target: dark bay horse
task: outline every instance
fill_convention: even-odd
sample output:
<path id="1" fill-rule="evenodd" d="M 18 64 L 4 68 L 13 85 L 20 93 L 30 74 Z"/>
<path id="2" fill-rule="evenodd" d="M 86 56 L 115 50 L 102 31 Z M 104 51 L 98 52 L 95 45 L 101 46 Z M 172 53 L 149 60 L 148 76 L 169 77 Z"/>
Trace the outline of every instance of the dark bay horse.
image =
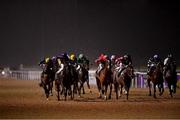
<path id="1" fill-rule="evenodd" d="M 104 99 L 107 100 L 107 92 L 108 86 L 110 87 L 110 91 L 109 94 L 108 99 L 111 99 L 112 87 L 113 80 L 112 79 L 112 72 L 110 68 L 109 69 L 109 65 L 108 62 L 106 62 L 104 67 L 103 68 L 100 72 L 101 73 L 97 73 L 97 71 L 95 75 L 96 77 L 96 81 L 99 92 L 99 98 L 102 98 L 102 95 L 104 95 Z"/>
<path id="2" fill-rule="evenodd" d="M 166 79 L 167 85 L 168 83 L 169 92 L 171 96 L 172 97 L 173 97 L 173 93 L 176 93 L 176 87 L 177 79 L 177 75 L 175 66 L 171 63 L 167 66 L 166 70 L 167 69 L 164 73 L 164 76 L 163 74 L 165 81 Z"/>
<path id="3" fill-rule="evenodd" d="M 164 81 L 163 78 L 162 66 L 161 63 L 157 63 L 159 64 L 152 64 L 150 68 L 150 75 L 148 75 L 147 82 L 148 82 L 149 92 L 149 96 L 151 96 L 151 81 L 153 83 L 154 93 L 154 98 L 156 98 L 156 86 L 158 86 L 159 90 L 159 95 L 161 96 L 162 95 L 164 91 L 164 87 L 163 82 Z"/>
<path id="4" fill-rule="evenodd" d="M 81 90 L 83 90 L 83 94 L 85 94 L 84 85 L 85 81 L 87 84 L 88 88 L 91 94 L 91 92 L 89 82 L 89 75 L 87 74 L 89 74 L 87 69 L 86 68 L 86 67 L 81 64 L 79 64 L 79 69 L 77 70 L 78 74 L 78 76 L 79 82 L 78 80 L 79 86 L 79 96 L 81 96 Z"/>
<path id="5" fill-rule="evenodd" d="M 134 76 L 133 68 L 129 65 L 128 66 L 127 65 L 123 71 L 122 71 L 120 75 L 119 76 L 119 72 L 116 70 L 114 70 L 113 77 L 113 81 L 116 94 L 116 99 L 118 99 L 118 97 L 121 97 L 122 91 L 124 87 L 124 91 L 127 97 L 127 99 L 128 101 L 129 91 L 131 84 L 132 79 Z"/>
<path id="6" fill-rule="evenodd" d="M 74 82 L 73 79 L 73 77 L 71 71 L 71 66 L 67 64 L 64 65 L 64 67 L 62 75 L 63 73 L 62 77 L 63 75 L 62 82 L 62 90 L 64 94 L 65 100 L 66 102 L 67 98 L 68 95 L 72 97 L 70 98 L 73 99 L 74 95 L 73 94 L 73 90 L 72 86 Z"/>
<path id="7" fill-rule="evenodd" d="M 54 76 L 54 72 L 50 70 L 47 66 L 48 65 L 44 65 L 43 70 L 43 72 L 41 74 L 41 83 L 43 83 L 39 86 L 43 87 L 44 91 L 46 95 L 47 101 L 48 99 L 50 94 L 51 95 L 52 95 L 52 91 Z"/>

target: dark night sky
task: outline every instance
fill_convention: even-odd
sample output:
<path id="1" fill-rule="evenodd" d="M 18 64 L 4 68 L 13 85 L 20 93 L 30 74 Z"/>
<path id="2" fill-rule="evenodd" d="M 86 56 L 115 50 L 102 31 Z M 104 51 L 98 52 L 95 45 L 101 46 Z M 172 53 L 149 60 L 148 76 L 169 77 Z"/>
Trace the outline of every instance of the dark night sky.
<path id="1" fill-rule="evenodd" d="M 148 58 L 157 52 L 164 60 L 168 53 L 173 53 L 179 65 L 180 63 L 180 48 L 178 45 L 180 38 L 180 13 L 179 4 L 174 2 L 169 3 L 165 1 L 159 2 L 156 0 L 41 0 L 43 1 L 37 0 L 1 0 L 0 3 L 0 66 L 18 66 L 19 64 L 30 65 L 36 65 L 39 61 L 39 60 L 45 56 L 53 56 L 65 51 L 70 52 L 78 53 L 82 52 L 88 56 L 92 61 L 102 52 L 109 55 L 113 54 L 117 54 L 121 55 L 127 53 L 132 54 L 133 61 L 136 66 L 145 65 Z"/>

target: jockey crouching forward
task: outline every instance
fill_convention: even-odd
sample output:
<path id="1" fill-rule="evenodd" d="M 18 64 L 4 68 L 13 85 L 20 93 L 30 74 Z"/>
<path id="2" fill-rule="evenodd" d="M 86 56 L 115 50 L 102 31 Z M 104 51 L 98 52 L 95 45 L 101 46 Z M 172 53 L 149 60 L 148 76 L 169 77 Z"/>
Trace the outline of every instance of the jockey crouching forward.
<path id="1" fill-rule="evenodd" d="M 77 70 L 81 69 L 80 68 L 80 66 L 84 67 L 86 70 L 86 78 L 88 81 L 89 77 L 89 71 L 88 73 L 89 69 L 89 61 L 85 55 L 83 54 L 79 54 L 78 57 L 77 61 L 78 65 Z"/>
<path id="2" fill-rule="evenodd" d="M 89 61 L 85 55 L 83 54 L 79 54 L 78 59 L 77 60 L 78 64 L 83 65 L 81 66 L 85 67 L 86 70 L 89 70 Z"/>
<path id="3" fill-rule="evenodd" d="M 96 72 L 98 75 L 99 75 L 101 71 L 105 66 L 108 61 L 107 56 L 108 55 L 101 54 L 98 59 L 94 60 L 96 61 L 94 62 L 98 64 L 98 68 Z"/>
<path id="4" fill-rule="evenodd" d="M 123 63 L 124 63 L 124 58 L 122 57 L 118 57 L 115 61 L 115 69 L 118 73 L 118 77 L 120 75 L 123 70 L 124 70 L 125 66 Z"/>
<path id="5" fill-rule="evenodd" d="M 39 66 L 42 67 L 43 71 L 41 75 L 41 77 L 45 76 L 43 75 L 46 74 L 50 77 L 52 76 L 50 75 L 54 75 L 52 73 L 54 72 L 53 69 L 54 71 L 53 66 L 54 68 L 52 59 L 48 58 L 43 59 L 41 62 L 40 60 Z M 38 84 L 41 86 L 42 86 L 42 81 Z"/>
<path id="6" fill-rule="evenodd" d="M 148 60 L 148 63 L 147 68 L 148 66 L 147 74 L 150 75 L 152 74 L 150 73 L 154 70 L 152 70 L 154 67 L 155 66 L 158 64 L 160 64 L 162 68 L 163 65 L 161 60 L 159 56 L 157 55 L 155 55 Z"/>
<path id="7" fill-rule="evenodd" d="M 163 74 L 165 75 L 167 71 L 168 69 L 169 71 L 171 64 L 173 67 L 172 73 L 175 75 L 173 75 L 173 79 L 176 79 L 176 73 L 177 75 L 176 68 L 176 62 L 172 54 L 170 54 L 166 57 L 168 58 L 165 58 L 164 63 Z"/>
<path id="8" fill-rule="evenodd" d="M 77 66 L 77 59 L 75 55 L 73 54 L 71 54 L 70 57 L 70 63 L 75 69 Z"/>
<path id="9" fill-rule="evenodd" d="M 69 60 L 70 62 L 69 57 L 66 53 L 65 53 L 61 54 L 61 55 L 57 57 L 58 65 L 59 63 L 59 68 L 57 72 L 55 73 L 57 74 L 61 73 L 63 71 L 64 67 L 65 64 L 69 64 Z"/>
<path id="10" fill-rule="evenodd" d="M 127 54 L 122 57 L 117 58 L 115 64 L 116 62 L 116 67 L 117 65 L 116 69 L 118 72 L 118 77 L 126 67 L 129 66 L 133 69 L 131 56 Z M 134 76 L 134 75 L 133 74 L 133 76 Z"/>

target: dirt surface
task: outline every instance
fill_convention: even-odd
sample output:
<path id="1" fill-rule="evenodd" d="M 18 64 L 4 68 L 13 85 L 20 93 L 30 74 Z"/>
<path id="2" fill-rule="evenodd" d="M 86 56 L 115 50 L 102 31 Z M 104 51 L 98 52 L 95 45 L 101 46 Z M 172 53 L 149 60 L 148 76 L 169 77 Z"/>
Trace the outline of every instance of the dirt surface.
<path id="1" fill-rule="evenodd" d="M 15 80 L 0 78 L 0 119 L 11 118 L 9 119 L 15 118 L 19 119 L 24 118 L 29 119 L 33 118 L 38 119 L 44 119 L 48 118 L 51 119 L 60 118 L 71 119 L 75 118 L 88 119 L 122 119 L 127 118 L 132 119 L 136 118 L 137 119 L 141 118 L 144 119 L 171 119 L 173 118 L 180 119 L 180 89 L 178 89 L 176 93 L 172 99 L 168 94 L 168 89 L 165 89 L 163 96 L 156 96 L 159 98 L 155 99 L 151 96 L 148 96 L 148 89 L 136 89 L 134 88 L 130 89 L 130 94 L 128 102 L 125 98 L 125 95 L 118 100 L 115 99 L 114 93 L 111 100 L 105 101 L 97 98 L 98 94 L 96 86 L 92 86 L 92 93 L 85 92 L 87 93 L 80 98 L 79 99 L 76 95 L 74 100 L 70 100 L 66 101 L 63 100 L 57 101 L 56 96 L 54 90 L 54 96 L 51 96 L 49 100 L 47 101 L 44 94 L 43 89 L 38 86 L 38 81 L 33 80 L 27 81 L 29 80 Z"/>

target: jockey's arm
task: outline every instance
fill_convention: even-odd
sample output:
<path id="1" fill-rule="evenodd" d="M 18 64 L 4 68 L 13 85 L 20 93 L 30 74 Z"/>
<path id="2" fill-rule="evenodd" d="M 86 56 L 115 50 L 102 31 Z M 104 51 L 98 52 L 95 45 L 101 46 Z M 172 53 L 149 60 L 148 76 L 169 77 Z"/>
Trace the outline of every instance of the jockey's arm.
<path id="1" fill-rule="evenodd" d="M 60 64 L 60 67 L 58 71 L 56 72 L 59 73 L 64 69 L 64 64 Z"/>

